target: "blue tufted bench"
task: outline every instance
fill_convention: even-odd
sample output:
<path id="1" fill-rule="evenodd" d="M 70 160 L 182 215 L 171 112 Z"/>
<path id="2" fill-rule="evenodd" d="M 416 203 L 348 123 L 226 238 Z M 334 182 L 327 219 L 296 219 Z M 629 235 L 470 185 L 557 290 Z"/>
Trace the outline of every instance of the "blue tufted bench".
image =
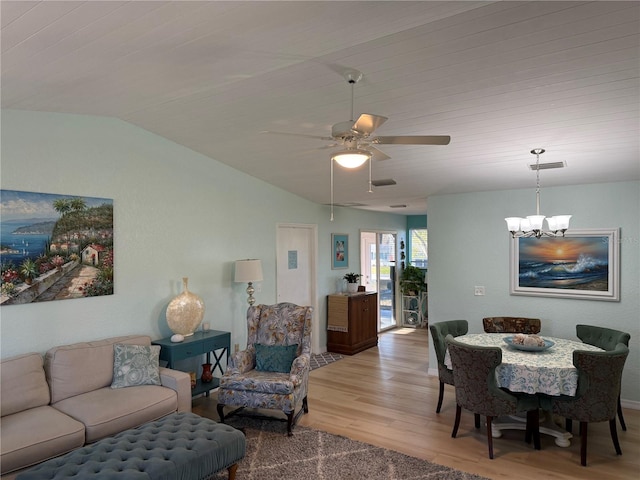
<path id="1" fill-rule="evenodd" d="M 124 431 L 116 435 L 75 450 L 65 455 L 44 462 L 18 475 L 16 480 L 48 480 L 73 478 L 78 479 L 107 480 L 112 479 L 125 480 L 203 480 L 224 469 L 228 469 L 230 480 L 234 480 L 238 462 L 244 457 L 246 445 L 244 433 L 234 428 L 191 413 L 182 412 L 172 414 L 134 429 Z"/>

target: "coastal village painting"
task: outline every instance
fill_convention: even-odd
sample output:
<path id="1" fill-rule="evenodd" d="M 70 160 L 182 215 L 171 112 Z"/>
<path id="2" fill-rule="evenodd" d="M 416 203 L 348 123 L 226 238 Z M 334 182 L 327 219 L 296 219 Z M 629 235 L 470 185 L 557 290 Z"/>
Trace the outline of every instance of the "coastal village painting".
<path id="1" fill-rule="evenodd" d="M 114 291 L 114 270 L 113 203 L 112 199 L 6 190 L 0 190 L 0 302 L 1 306 L 106 295 L 112 295 Z"/>

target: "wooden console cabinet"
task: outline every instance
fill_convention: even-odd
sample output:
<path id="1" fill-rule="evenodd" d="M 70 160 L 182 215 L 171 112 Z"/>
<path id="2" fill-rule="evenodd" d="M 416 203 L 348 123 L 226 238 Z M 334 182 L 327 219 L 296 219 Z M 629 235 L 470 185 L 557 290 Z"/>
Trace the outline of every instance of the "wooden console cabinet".
<path id="1" fill-rule="evenodd" d="M 377 332 L 377 292 L 367 292 L 358 294 L 328 295 L 327 350 L 336 353 L 352 355 L 377 345 L 378 341 Z"/>

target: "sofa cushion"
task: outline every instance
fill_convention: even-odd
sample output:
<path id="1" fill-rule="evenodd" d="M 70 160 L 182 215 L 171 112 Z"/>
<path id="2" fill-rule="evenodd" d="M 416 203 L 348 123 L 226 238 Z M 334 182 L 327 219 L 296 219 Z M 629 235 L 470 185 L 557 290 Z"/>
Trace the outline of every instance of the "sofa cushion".
<path id="1" fill-rule="evenodd" d="M 121 388 L 142 385 L 160 385 L 159 362 L 160 346 L 153 346 L 114 344 L 114 355 L 113 378 L 111 388 Z"/>
<path id="2" fill-rule="evenodd" d="M 152 340 L 147 336 L 123 336 L 97 341 L 60 346 L 50 349 L 45 356 L 45 371 L 51 394 L 51 404 L 55 403 L 67 398 L 93 391 L 111 385 L 113 376 L 113 365 L 114 359 L 113 346 L 116 342 L 121 344 L 150 345 Z"/>
<path id="3" fill-rule="evenodd" d="M 176 391 L 160 386 L 144 385 L 125 388 L 113 389 L 109 387 L 99 389 L 80 395 L 74 396 L 52 404 L 53 407 L 83 423 L 85 427 L 86 442 L 90 443 L 124 430 L 139 426 L 145 423 L 175 412 L 178 404 Z"/>
<path id="4" fill-rule="evenodd" d="M 0 473 L 3 474 L 35 464 L 70 451 L 83 445 L 85 438 L 85 429 L 83 424 L 49 406 L 40 406 L 24 411 L 2 417 L 0 421 Z"/>
<path id="5" fill-rule="evenodd" d="M 12 414 L 35 407 L 48 405 L 50 400 L 49 389 L 45 376 L 42 355 L 35 353 L 30 353 L 10 358 L 0 361 L 0 405 L 0 414 L 3 416 Z"/>

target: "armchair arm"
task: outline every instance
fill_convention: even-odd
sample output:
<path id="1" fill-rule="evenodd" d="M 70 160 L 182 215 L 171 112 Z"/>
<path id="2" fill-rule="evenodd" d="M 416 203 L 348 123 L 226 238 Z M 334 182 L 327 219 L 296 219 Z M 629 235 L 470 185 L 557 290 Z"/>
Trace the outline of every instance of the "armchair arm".
<path id="1" fill-rule="evenodd" d="M 228 367 L 226 373 L 232 375 L 245 373 L 255 368 L 256 364 L 255 357 L 255 351 L 252 347 L 247 349 L 233 353 L 229 358 Z"/>
<path id="2" fill-rule="evenodd" d="M 290 379 L 295 387 L 303 383 L 308 377 L 310 370 L 310 354 L 302 354 L 294 359 L 291 369 L 290 375 Z"/>
<path id="3" fill-rule="evenodd" d="M 159 368 L 161 385 L 177 392 L 177 412 L 191 412 L 192 398 L 190 375 L 188 373 L 161 367 Z"/>

